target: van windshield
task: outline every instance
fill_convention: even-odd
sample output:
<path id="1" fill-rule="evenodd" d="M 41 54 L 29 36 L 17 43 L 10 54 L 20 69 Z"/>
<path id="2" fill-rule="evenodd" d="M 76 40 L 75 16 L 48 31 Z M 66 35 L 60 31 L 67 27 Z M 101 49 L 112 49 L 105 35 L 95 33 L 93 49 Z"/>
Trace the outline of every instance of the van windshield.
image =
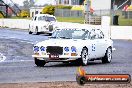
<path id="1" fill-rule="evenodd" d="M 41 16 L 37 18 L 39 19 L 37 20 L 42 21 L 47 21 L 48 22 L 55 21 L 57 20 L 53 17 L 47 17 L 49 16 L 45 17 L 47 16 Z"/>

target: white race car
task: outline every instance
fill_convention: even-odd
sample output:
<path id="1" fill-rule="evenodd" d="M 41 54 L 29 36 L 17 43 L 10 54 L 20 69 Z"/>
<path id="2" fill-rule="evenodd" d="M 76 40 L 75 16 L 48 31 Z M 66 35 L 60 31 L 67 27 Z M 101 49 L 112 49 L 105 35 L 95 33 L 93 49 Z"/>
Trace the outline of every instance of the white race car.
<path id="1" fill-rule="evenodd" d="M 30 24 L 29 25 L 29 34 L 35 33 L 36 34 L 43 33 L 41 32 L 45 33 L 52 34 L 53 28 L 54 30 L 54 25 L 57 21 L 56 22 L 56 17 L 52 15 L 46 14 L 38 14 L 34 16 Z"/>
<path id="2" fill-rule="evenodd" d="M 46 40 L 38 43 L 33 47 L 34 53 L 35 54 L 31 56 L 34 58 L 36 66 L 44 66 L 46 63 L 51 62 L 68 62 L 77 61 L 77 63 L 83 65 L 87 65 L 88 61 L 101 60 L 102 60 L 102 63 L 110 63 L 112 58 L 112 54 L 113 42 L 111 39 L 105 38 L 103 32 L 99 29 L 63 29 L 56 29 L 53 33 L 49 40 Z"/>

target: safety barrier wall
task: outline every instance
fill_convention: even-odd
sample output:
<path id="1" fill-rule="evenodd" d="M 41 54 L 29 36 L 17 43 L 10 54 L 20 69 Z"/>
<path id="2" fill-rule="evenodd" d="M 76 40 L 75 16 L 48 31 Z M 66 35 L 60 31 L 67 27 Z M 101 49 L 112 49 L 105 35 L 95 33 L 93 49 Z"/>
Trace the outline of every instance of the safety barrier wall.
<path id="1" fill-rule="evenodd" d="M 32 20 L 22 19 L 0 19 L 0 26 L 3 27 L 16 28 L 24 29 L 28 29 L 29 28 L 29 24 L 31 21 Z"/>
<path id="2" fill-rule="evenodd" d="M 114 39 L 131 39 L 132 41 L 132 26 L 111 26 L 111 38 Z"/>
<path id="3" fill-rule="evenodd" d="M 100 29 L 103 28 L 103 30 L 106 34 L 107 35 L 111 35 L 111 38 L 114 39 L 132 39 L 132 26 L 110 26 L 108 27 L 107 25 L 103 27 L 102 25 L 91 25 L 85 24 L 73 23 L 63 22 L 59 22 L 55 25 L 60 25 L 58 26 L 62 28 L 62 27 L 66 28 L 66 27 L 70 28 L 68 27 L 75 28 L 91 28 L 89 27 L 93 28 L 97 29 L 96 28 Z M 15 28 L 22 29 L 27 29 L 29 28 L 29 24 L 31 21 L 32 20 L 22 19 L 0 19 L 0 26 L 3 27 Z M 110 29 L 109 33 L 108 31 L 107 28 L 108 29 Z"/>

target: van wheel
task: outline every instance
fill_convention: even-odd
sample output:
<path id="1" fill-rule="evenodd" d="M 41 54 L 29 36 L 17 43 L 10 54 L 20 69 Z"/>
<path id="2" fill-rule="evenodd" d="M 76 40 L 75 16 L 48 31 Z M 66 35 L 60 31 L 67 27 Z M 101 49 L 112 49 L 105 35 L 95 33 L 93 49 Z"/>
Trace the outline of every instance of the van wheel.
<path id="1" fill-rule="evenodd" d="M 29 31 L 29 34 L 32 34 L 34 32 Z"/>
<path id="2" fill-rule="evenodd" d="M 36 27 L 35 32 L 36 35 L 39 35 L 38 28 L 39 27 Z"/>

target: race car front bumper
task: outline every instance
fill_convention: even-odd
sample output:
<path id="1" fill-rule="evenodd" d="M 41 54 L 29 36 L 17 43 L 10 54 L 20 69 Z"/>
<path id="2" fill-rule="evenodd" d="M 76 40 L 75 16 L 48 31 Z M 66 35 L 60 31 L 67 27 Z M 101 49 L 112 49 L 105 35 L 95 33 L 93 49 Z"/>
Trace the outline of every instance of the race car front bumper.
<path id="1" fill-rule="evenodd" d="M 48 62 L 60 62 L 73 61 L 79 58 L 81 58 L 81 56 L 70 56 L 60 55 L 59 58 L 55 59 L 53 59 L 49 58 L 49 55 L 42 55 L 44 56 L 40 55 L 42 56 L 38 55 L 32 55 L 32 57 L 40 60 L 44 60 Z"/>

